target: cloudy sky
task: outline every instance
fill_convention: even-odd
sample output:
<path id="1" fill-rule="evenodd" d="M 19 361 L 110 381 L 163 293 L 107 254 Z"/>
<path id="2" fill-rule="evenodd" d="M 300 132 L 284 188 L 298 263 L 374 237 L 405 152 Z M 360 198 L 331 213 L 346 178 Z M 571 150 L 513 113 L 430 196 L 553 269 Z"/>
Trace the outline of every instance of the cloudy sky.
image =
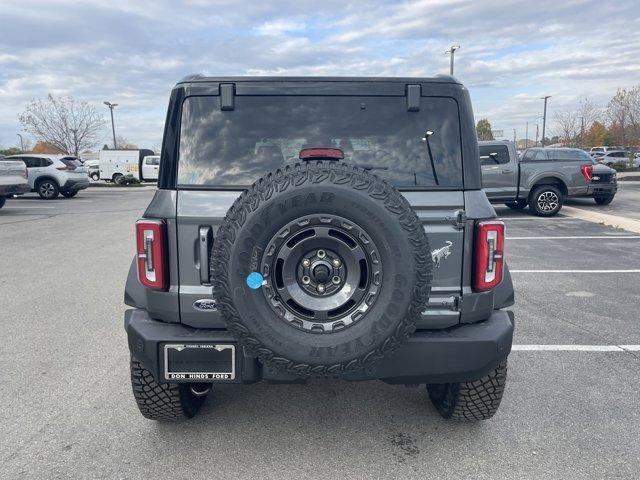
<path id="1" fill-rule="evenodd" d="M 552 119 L 554 111 L 573 107 L 587 95 L 603 107 L 618 88 L 640 84 L 640 8 L 639 0 L 467 1 L 426 0 L 422 1 L 278 0 L 247 2 L 236 0 L 137 1 L 87 0 L 81 2 L 60 0 L 3 0 L 0 16 L 0 146 L 15 146 L 20 127 L 16 118 L 30 99 L 53 95 L 68 95 L 91 102 L 108 113 L 102 102 L 107 99 L 120 105 L 116 110 L 116 132 L 142 146 L 159 146 L 169 92 L 177 80 L 190 72 L 217 75 L 314 75 L 427 76 L 448 72 L 448 57 L 443 53 L 453 42 L 462 46 L 456 54 L 455 75 L 470 88 L 476 119 L 487 116 L 495 128 L 511 135 L 514 127 L 524 139 L 526 122 L 541 123 L 542 95 L 552 95 L 549 106 Z"/>

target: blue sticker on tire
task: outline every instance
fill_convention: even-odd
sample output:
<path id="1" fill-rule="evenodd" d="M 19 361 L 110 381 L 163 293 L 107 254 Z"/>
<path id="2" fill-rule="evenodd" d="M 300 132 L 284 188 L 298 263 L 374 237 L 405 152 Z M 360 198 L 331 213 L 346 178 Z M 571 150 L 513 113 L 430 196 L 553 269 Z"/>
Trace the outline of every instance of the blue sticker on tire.
<path id="1" fill-rule="evenodd" d="M 263 284 L 264 279 L 262 275 L 260 273 L 256 272 L 252 272 L 247 276 L 246 281 L 247 285 L 252 289 L 259 289 Z"/>

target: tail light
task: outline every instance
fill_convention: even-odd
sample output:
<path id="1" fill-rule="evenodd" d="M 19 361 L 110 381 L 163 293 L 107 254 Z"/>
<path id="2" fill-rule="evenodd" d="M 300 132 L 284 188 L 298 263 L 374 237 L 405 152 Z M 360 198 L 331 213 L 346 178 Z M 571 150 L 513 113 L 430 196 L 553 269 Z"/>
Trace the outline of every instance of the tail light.
<path id="1" fill-rule="evenodd" d="M 476 231 L 474 245 L 474 272 L 473 287 L 475 291 L 484 291 L 492 289 L 501 283 L 503 277 L 504 247 L 504 223 L 500 221 L 482 221 L 476 224 Z"/>
<path id="2" fill-rule="evenodd" d="M 168 279 L 166 263 L 166 229 L 165 222 L 161 220 L 154 220 L 143 219 L 136 222 L 137 258 L 138 276 L 141 283 L 147 287 L 158 290 L 166 290 L 168 285 Z"/>
<path id="3" fill-rule="evenodd" d="M 593 177 L 593 165 L 581 165 L 580 168 L 581 172 L 583 176 L 587 182 L 591 182 L 591 181 Z"/>

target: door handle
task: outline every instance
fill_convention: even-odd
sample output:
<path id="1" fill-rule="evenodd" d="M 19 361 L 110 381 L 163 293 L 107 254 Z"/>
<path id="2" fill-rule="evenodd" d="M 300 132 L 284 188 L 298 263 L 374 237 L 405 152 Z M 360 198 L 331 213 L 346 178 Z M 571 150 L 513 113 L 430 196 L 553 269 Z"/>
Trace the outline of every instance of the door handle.
<path id="1" fill-rule="evenodd" d="M 198 244 L 200 277 L 201 284 L 210 284 L 210 265 L 209 258 L 212 242 L 212 230 L 210 226 L 199 226 Z"/>
<path id="2" fill-rule="evenodd" d="M 508 174 L 513 173 L 513 170 L 509 169 L 506 169 L 502 170 L 503 175 L 504 174 Z"/>

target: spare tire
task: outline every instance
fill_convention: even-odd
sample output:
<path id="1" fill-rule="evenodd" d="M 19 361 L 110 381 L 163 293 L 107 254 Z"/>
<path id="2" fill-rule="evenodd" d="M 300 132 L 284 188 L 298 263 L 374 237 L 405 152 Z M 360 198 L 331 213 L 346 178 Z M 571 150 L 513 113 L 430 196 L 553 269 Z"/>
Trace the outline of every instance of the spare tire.
<path id="1" fill-rule="evenodd" d="M 424 228 L 406 199 L 389 183 L 361 168 L 338 162 L 308 162 L 287 167 L 266 175 L 241 194 L 229 210 L 216 234 L 211 259 L 211 273 L 214 297 L 228 326 L 248 352 L 267 365 L 296 376 L 338 376 L 365 369 L 392 353 L 415 329 L 415 323 L 426 306 L 431 286 L 432 261 Z"/>

